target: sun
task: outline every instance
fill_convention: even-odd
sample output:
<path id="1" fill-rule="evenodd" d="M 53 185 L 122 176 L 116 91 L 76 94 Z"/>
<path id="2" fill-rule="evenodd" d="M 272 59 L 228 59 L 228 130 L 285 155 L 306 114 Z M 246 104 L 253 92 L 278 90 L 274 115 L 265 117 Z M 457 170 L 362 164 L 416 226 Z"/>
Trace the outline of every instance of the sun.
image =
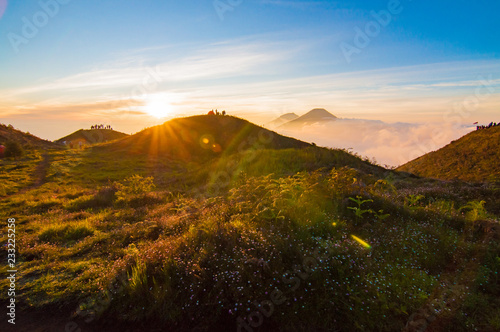
<path id="1" fill-rule="evenodd" d="M 145 110 L 149 115 L 159 119 L 167 117 L 172 115 L 172 107 L 168 98 L 164 95 L 155 95 L 148 98 L 145 104 Z"/>

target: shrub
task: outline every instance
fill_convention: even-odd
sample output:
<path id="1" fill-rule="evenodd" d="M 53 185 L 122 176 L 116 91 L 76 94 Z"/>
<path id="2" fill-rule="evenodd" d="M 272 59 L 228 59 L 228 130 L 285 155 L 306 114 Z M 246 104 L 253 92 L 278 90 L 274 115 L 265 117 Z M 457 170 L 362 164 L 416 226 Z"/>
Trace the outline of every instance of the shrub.
<path id="1" fill-rule="evenodd" d="M 19 157 L 23 155 L 24 153 L 24 151 L 21 145 L 17 142 L 13 141 L 10 141 L 5 144 L 5 156 L 8 157 Z"/>
<path id="2" fill-rule="evenodd" d="M 153 177 L 149 177 L 145 178 L 139 175 L 135 174 L 127 178 L 121 183 L 116 184 L 117 189 L 116 195 L 119 200 L 124 200 L 143 196 L 151 191 L 155 188 L 153 181 Z"/>
<path id="3" fill-rule="evenodd" d="M 484 207 L 485 202 L 486 201 L 483 200 L 479 201 L 471 201 L 469 202 L 464 206 L 459 209 L 460 211 L 467 210 L 465 217 L 467 221 L 475 222 L 476 220 L 487 217 L 486 216 L 486 211 Z"/>

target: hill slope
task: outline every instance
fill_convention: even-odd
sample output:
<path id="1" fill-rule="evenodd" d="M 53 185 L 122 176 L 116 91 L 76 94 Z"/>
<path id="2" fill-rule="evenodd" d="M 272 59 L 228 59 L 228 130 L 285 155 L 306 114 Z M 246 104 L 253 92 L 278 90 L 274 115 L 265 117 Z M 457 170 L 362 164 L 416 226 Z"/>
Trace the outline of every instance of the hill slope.
<path id="1" fill-rule="evenodd" d="M 201 115 L 175 119 L 158 126 L 152 127 L 118 141 L 103 145 L 96 150 L 106 152 L 122 152 L 132 154 L 146 154 L 152 156 L 165 156 L 183 160 L 200 161 L 216 156 L 224 155 L 251 149 L 257 149 L 268 148 L 273 149 L 304 148 L 312 145 L 292 138 L 282 136 L 253 124 L 245 120 L 230 116 Z"/>
<path id="2" fill-rule="evenodd" d="M 73 133 L 57 140 L 56 143 L 64 143 L 68 144 L 71 142 L 76 143 L 80 142 L 87 145 L 91 144 L 102 143 L 114 140 L 129 136 L 128 134 L 123 133 L 109 129 L 95 129 L 87 130 L 81 129 Z"/>
<path id="3" fill-rule="evenodd" d="M 9 141 L 13 141 L 21 144 L 25 148 L 53 148 L 58 146 L 54 143 L 37 137 L 29 133 L 25 133 L 19 130 L 15 129 L 11 126 L 0 124 L 0 144 L 5 144 Z"/>
<path id="4" fill-rule="evenodd" d="M 319 109 L 314 109 L 294 120 L 287 122 L 280 126 L 281 129 L 294 129 L 299 128 L 305 125 L 309 125 L 317 123 L 333 121 L 339 119 L 334 115 L 322 108 L 317 108 Z"/>
<path id="5" fill-rule="evenodd" d="M 420 176 L 443 179 L 447 180 L 456 179 L 467 181 L 496 181 L 500 180 L 500 126 L 474 131 L 438 150 L 427 154 L 405 164 L 400 167 L 396 170 L 410 172 Z"/>

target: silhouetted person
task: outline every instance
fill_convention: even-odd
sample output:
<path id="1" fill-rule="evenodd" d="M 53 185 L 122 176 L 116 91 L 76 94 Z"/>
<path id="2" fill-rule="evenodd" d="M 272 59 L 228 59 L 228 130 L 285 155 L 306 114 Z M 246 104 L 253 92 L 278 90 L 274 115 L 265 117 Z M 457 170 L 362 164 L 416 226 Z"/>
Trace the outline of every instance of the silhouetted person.
<path id="1" fill-rule="evenodd" d="M 224 109 L 222 112 L 223 117 L 224 116 L 226 115 L 226 111 Z"/>

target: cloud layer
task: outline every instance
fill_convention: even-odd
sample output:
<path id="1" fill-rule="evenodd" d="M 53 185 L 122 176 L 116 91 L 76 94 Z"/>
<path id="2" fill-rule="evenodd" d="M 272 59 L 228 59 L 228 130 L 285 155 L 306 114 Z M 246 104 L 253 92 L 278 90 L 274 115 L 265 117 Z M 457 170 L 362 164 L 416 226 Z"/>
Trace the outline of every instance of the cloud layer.
<path id="1" fill-rule="evenodd" d="M 432 123 L 420 124 L 398 123 L 391 124 L 380 121 L 349 119 L 342 119 L 335 121 L 305 126 L 297 130 L 285 130 L 275 129 L 279 133 L 327 147 L 346 149 L 373 160 L 382 165 L 399 166 L 424 154 L 438 149 L 471 131 L 473 127 L 461 127 L 457 128 L 451 123 Z"/>

